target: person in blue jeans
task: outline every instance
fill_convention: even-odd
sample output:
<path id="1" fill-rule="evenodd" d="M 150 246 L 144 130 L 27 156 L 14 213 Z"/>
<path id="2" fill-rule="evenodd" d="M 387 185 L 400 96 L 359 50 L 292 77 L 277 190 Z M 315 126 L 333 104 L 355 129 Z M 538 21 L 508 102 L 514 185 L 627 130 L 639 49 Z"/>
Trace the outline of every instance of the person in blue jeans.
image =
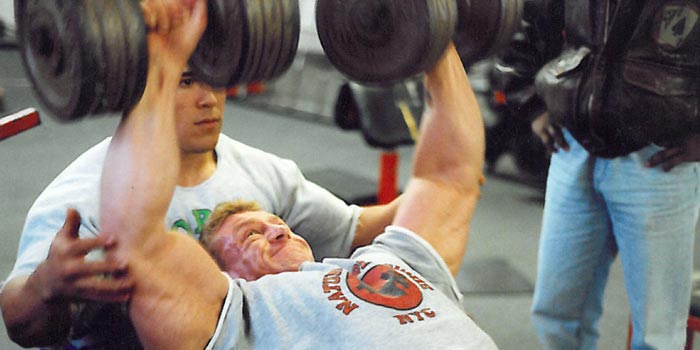
<path id="1" fill-rule="evenodd" d="M 553 154 L 549 170 L 538 258 L 538 270 L 531 316 L 544 349 L 597 349 L 598 322 L 603 310 L 603 296 L 611 264 L 619 253 L 630 306 L 633 329 L 632 349 L 683 349 L 690 300 L 694 237 L 700 208 L 700 120 L 698 116 L 699 96 L 689 87 L 698 86 L 700 27 L 698 20 L 699 1 L 647 1 L 634 4 L 620 1 L 562 1 L 555 12 L 567 19 L 564 28 L 566 41 L 562 55 L 554 59 L 551 66 L 561 68 L 576 63 L 553 78 L 545 76 L 548 64 L 541 69 L 536 80 L 538 94 L 543 98 L 547 111 L 532 122 L 533 130 Z M 577 70 L 583 70 L 582 80 L 576 84 L 573 106 L 567 113 L 561 113 L 561 80 L 574 79 Z M 602 85 L 585 85 L 601 72 Z"/>
<path id="2" fill-rule="evenodd" d="M 552 156 L 549 172 L 538 258 L 538 273 L 533 304 L 533 320 L 546 349 L 595 349 L 599 334 L 597 324 L 603 309 L 603 296 L 610 266 L 619 252 L 634 326 L 633 349 L 682 349 L 685 338 L 685 325 L 689 308 L 694 235 L 700 201 L 700 168 L 697 163 L 686 163 L 665 171 L 660 165 L 650 167 L 648 161 L 663 150 L 660 146 L 650 145 L 626 156 L 609 159 L 596 157 L 587 152 L 566 130 L 556 129 L 566 143 Z M 695 147 L 700 146 L 694 137 Z"/>

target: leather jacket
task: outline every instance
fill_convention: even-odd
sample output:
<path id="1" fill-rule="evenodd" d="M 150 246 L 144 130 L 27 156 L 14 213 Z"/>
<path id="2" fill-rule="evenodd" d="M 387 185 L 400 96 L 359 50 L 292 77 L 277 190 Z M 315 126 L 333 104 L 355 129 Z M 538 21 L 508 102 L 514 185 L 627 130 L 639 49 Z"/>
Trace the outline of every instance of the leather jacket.
<path id="1" fill-rule="evenodd" d="M 538 74 L 537 90 L 555 120 L 569 129 L 577 140 L 592 154 L 603 157 L 615 157 L 635 151 L 651 143 L 663 144 L 700 130 L 700 0 L 564 0 L 564 5 L 558 14 L 564 18 L 565 47 L 561 55 L 543 67 Z M 540 2 L 551 7 L 552 0 Z"/>

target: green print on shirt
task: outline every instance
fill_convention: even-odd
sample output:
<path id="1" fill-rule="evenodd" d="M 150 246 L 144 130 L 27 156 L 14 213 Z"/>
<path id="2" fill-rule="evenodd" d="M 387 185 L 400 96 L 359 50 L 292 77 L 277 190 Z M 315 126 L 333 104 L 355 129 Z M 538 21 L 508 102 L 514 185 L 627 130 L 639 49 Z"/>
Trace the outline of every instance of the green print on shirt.
<path id="1" fill-rule="evenodd" d="M 176 230 L 180 229 L 185 231 L 191 236 L 198 238 L 200 235 L 206 222 L 212 211 L 209 209 L 196 209 L 191 211 L 193 215 L 197 224 L 196 230 L 195 228 L 194 232 L 192 228 L 185 219 L 179 219 L 175 221 L 170 230 Z"/>

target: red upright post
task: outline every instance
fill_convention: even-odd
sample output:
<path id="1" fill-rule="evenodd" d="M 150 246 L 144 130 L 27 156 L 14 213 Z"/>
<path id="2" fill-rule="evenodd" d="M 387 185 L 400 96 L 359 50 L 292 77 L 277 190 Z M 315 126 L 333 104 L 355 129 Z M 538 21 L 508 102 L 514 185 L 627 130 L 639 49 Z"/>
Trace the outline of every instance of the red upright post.
<path id="1" fill-rule="evenodd" d="M 394 150 L 388 150 L 382 152 L 380 156 L 380 169 L 377 194 L 377 204 L 385 204 L 390 202 L 398 196 L 398 168 L 399 154 Z"/>

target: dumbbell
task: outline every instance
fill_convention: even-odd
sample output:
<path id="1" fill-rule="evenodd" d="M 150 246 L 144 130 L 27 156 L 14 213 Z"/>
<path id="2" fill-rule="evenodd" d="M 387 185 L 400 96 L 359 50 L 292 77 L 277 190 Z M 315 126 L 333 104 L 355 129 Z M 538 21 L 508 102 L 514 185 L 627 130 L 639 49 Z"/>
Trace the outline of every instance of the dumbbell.
<path id="1" fill-rule="evenodd" d="M 128 110 L 138 102 L 144 90 L 148 64 L 147 31 L 139 5 L 139 0 L 14 0 L 17 37 L 23 63 L 39 100 L 52 115 L 63 121 L 77 120 L 85 116 Z M 300 24 L 298 0 L 208 0 L 208 25 L 188 64 L 195 77 L 215 87 L 229 87 L 240 83 L 272 79 L 279 76 L 291 65 L 298 46 Z"/>
<path id="2" fill-rule="evenodd" d="M 450 41 L 454 41 L 461 58 L 467 66 L 496 52 L 507 44 L 517 29 L 522 15 L 523 0 L 319 0 L 316 4 L 316 23 L 320 41 L 328 59 L 338 70 L 351 80 L 365 84 L 391 84 L 419 74 L 432 67 L 442 55 Z"/>
<path id="3" fill-rule="evenodd" d="M 223 87 L 230 87 L 240 83 L 267 80 L 278 77 L 291 66 L 298 47 L 300 31 L 300 17 L 298 0 L 208 0 L 208 25 L 202 38 L 190 61 L 194 75 L 214 86 Z"/>

